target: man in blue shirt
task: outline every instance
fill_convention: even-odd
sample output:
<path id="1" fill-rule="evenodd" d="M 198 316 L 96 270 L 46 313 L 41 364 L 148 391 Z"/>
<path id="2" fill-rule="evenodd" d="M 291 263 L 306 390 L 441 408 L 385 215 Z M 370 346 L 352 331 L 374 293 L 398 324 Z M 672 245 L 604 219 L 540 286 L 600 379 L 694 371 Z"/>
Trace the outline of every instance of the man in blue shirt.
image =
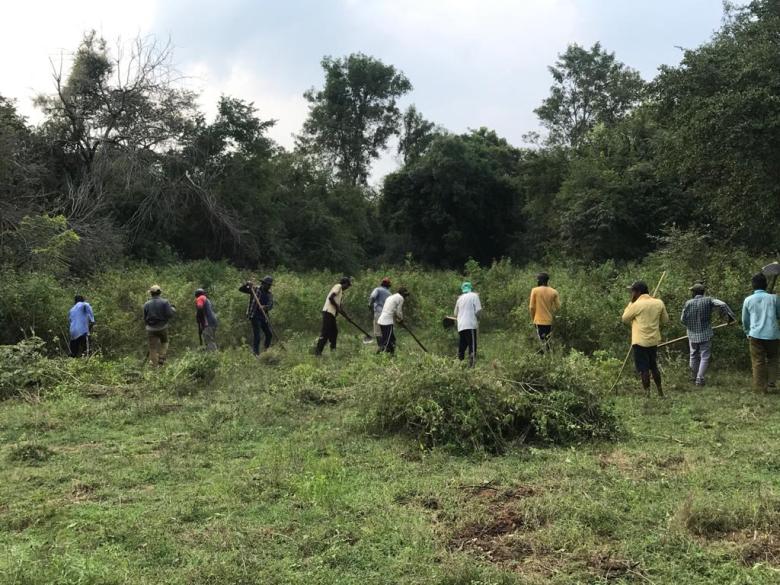
<path id="1" fill-rule="evenodd" d="M 386 300 L 391 294 L 391 282 L 388 277 L 384 277 L 379 286 L 373 290 L 369 298 L 369 310 L 373 323 L 373 332 L 379 348 L 382 348 L 381 340 L 382 334 L 380 325 L 378 324 L 378 320 L 381 315 Z"/>
<path id="2" fill-rule="evenodd" d="M 86 352 L 88 355 L 89 349 L 88 337 L 95 322 L 93 311 L 89 303 L 85 302 L 84 297 L 80 295 L 76 295 L 74 299 L 74 306 L 69 310 L 70 336 L 69 348 L 71 357 L 80 357 Z"/>
<path id="3" fill-rule="evenodd" d="M 754 292 L 744 300 L 742 311 L 742 321 L 744 329 L 749 341 L 753 374 L 753 388 L 759 392 L 767 392 L 769 388 L 774 388 L 776 383 L 780 342 L 780 328 L 777 323 L 780 318 L 780 305 L 775 294 L 771 294 L 766 291 L 767 285 L 767 278 L 762 272 L 752 277 L 752 285 Z"/>
<path id="4" fill-rule="evenodd" d="M 689 343 L 690 357 L 689 362 L 692 380 L 697 386 L 704 386 L 705 382 L 704 378 L 710 362 L 711 352 L 711 341 L 714 336 L 714 332 L 711 323 L 711 317 L 714 310 L 718 309 L 723 317 L 727 318 L 729 323 L 736 320 L 736 316 L 724 301 L 705 295 L 706 290 L 703 283 L 695 283 L 690 289 L 693 297 L 685 303 L 681 316 L 681 322 L 686 326 Z"/>
<path id="5" fill-rule="evenodd" d="M 250 295 L 246 314 L 251 323 L 253 334 L 252 350 L 255 357 L 260 357 L 261 331 L 264 336 L 264 346 L 266 350 L 270 347 L 273 335 L 269 320 L 269 312 L 273 309 L 274 299 L 271 288 L 275 280 L 269 275 L 263 278 L 257 287 L 251 280 L 239 287 L 238 291 Z"/>

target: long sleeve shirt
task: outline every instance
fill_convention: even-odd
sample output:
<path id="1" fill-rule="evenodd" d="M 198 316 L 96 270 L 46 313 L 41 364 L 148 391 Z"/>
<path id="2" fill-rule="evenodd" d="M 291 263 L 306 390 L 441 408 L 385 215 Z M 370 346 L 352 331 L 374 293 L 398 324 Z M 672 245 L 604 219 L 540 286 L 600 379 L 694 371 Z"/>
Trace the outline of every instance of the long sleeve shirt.
<path id="1" fill-rule="evenodd" d="M 632 329 L 632 345 L 638 345 L 644 347 L 653 347 L 658 345 L 662 340 L 660 325 L 669 321 L 669 317 L 663 301 L 652 297 L 648 294 L 643 294 L 627 306 L 622 316 L 622 321 L 626 324 L 630 324 Z"/>
<path id="2" fill-rule="evenodd" d="M 744 330 L 747 336 L 755 339 L 770 340 L 780 339 L 780 328 L 777 323 L 780 318 L 780 303 L 778 303 L 777 295 L 758 289 L 744 300 L 742 310 L 742 322 Z"/>
<path id="3" fill-rule="evenodd" d="M 553 288 L 548 286 L 537 286 L 532 289 L 529 302 L 529 312 L 532 320 L 535 325 L 552 325 L 555 313 L 561 308 L 559 293 Z"/>
<path id="4" fill-rule="evenodd" d="M 216 328 L 218 324 L 218 321 L 211 302 L 204 294 L 195 299 L 196 313 L 196 320 L 201 330 L 210 327 Z"/>
<path id="5" fill-rule="evenodd" d="M 159 331 L 168 328 L 168 322 L 175 314 L 175 310 L 171 305 L 167 299 L 156 296 L 145 303 L 143 307 L 144 319 L 147 331 Z"/>
<path id="6" fill-rule="evenodd" d="M 708 341 L 715 335 L 711 325 L 711 317 L 714 309 L 719 309 L 722 315 L 728 317 L 729 319 L 736 320 L 736 316 L 726 303 L 718 299 L 702 295 L 698 295 L 693 298 L 686 301 L 681 316 L 681 321 L 686 327 L 689 340 L 694 343 L 700 343 Z"/>
<path id="7" fill-rule="evenodd" d="M 248 283 L 241 286 L 238 291 L 250 295 L 246 314 L 249 319 L 258 319 L 265 322 L 265 316 L 258 306 L 255 295 L 263 307 L 266 314 L 273 309 L 274 304 L 273 295 L 270 290 L 265 290 L 260 286 L 254 287 L 254 294 L 251 286 Z"/>
<path id="8" fill-rule="evenodd" d="M 403 321 L 403 308 L 404 298 L 400 293 L 395 293 L 387 298 L 383 306 L 382 312 L 378 319 L 377 323 L 380 325 L 393 325 L 397 321 Z"/>
<path id="9" fill-rule="evenodd" d="M 392 294 L 388 288 L 380 286 L 373 290 L 369 298 L 369 307 L 373 312 L 375 318 L 377 318 L 381 315 L 383 307 L 386 301 Z"/>
<path id="10" fill-rule="evenodd" d="M 90 305 L 85 302 L 77 302 L 69 311 L 70 335 L 71 339 L 76 339 L 89 333 L 89 326 L 95 322 L 94 314 Z"/>

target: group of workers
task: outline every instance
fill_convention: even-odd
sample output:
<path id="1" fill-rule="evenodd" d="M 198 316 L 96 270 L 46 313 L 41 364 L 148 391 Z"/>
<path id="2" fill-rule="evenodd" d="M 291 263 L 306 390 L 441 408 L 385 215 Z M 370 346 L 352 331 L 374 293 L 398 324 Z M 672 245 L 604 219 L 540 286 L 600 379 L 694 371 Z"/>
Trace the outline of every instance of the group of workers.
<path id="1" fill-rule="evenodd" d="M 741 321 L 749 343 L 755 390 L 765 392 L 776 385 L 780 347 L 780 304 L 776 295 L 767 291 L 767 278 L 762 272 L 752 277 L 753 293 L 743 301 Z M 659 394 L 663 395 L 661 374 L 657 362 L 657 350 L 662 341 L 661 327 L 670 320 L 663 301 L 651 296 L 646 282 L 636 281 L 628 289 L 632 298 L 622 314 L 622 321 L 631 327 L 631 342 L 635 368 L 646 391 L 650 390 L 652 380 Z M 691 383 L 704 387 L 706 373 L 711 361 L 713 335 L 712 314 L 717 311 L 730 323 L 738 318 L 725 302 L 707 295 L 704 284 L 696 283 L 690 287 L 691 297 L 684 306 L 680 319 L 687 329 Z M 403 304 L 411 293 L 403 285 L 393 294 L 391 280 L 385 277 L 369 295 L 368 306 L 378 353 L 394 353 L 396 345 L 395 326 L 404 324 Z M 164 365 L 168 347 L 168 326 L 176 311 L 157 284 L 149 288 L 150 299 L 143 305 L 143 317 L 148 340 L 148 358 L 152 365 Z M 252 353 L 259 357 L 261 340 L 266 350 L 275 338 L 269 315 L 275 304 L 271 289 L 275 279 L 267 275 L 258 284 L 248 281 L 237 290 L 249 296 L 246 315 L 252 326 Z M 471 282 L 463 282 L 452 316 L 444 318 L 456 322 L 459 337 L 458 358 L 463 361 L 468 354 L 471 367 L 476 361 L 478 325 L 482 310 L 480 299 Z M 540 273 L 530 295 L 528 308 L 540 345 L 539 353 L 548 351 L 555 317 L 561 307 L 560 295 L 549 283 L 549 274 Z M 323 306 L 321 331 L 314 350 L 315 355 L 321 355 L 327 344 L 334 351 L 337 346 L 339 314 L 356 326 L 344 308 L 344 293 L 353 285 L 350 277 L 344 277 L 329 290 Z M 95 322 L 93 309 L 79 294 L 69 312 L 71 356 L 78 357 L 89 352 L 89 335 Z M 217 315 L 204 289 L 195 290 L 195 318 L 201 343 L 208 350 L 216 350 Z"/>

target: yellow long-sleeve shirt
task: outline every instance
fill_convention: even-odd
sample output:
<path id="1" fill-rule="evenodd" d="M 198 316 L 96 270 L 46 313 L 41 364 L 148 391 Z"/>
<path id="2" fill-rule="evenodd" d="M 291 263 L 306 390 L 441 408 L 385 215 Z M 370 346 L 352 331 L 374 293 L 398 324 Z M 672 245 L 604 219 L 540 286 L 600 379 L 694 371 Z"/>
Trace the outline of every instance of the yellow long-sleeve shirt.
<path id="1" fill-rule="evenodd" d="M 537 286 L 532 289 L 529 304 L 529 309 L 530 315 L 535 325 L 552 325 L 554 316 L 561 306 L 559 294 L 554 288 L 547 286 Z"/>
<path id="2" fill-rule="evenodd" d="M 644 347 L 653 347 L 658 345 L 662 340 L 660 325 L 669 321 L 669 316 L 662 300 L 651 297 L 649 294 L 643 294 L 627 306 L 622 316 L 622 321 L 626 324 L 630 324 L 632 329 L 632 345 L 638 345 Z"/>

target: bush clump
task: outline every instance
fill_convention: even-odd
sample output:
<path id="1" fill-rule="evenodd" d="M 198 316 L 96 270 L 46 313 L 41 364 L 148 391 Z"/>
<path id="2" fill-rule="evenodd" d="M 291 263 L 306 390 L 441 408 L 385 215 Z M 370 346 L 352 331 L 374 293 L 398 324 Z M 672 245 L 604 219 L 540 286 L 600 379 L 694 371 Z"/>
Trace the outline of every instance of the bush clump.
<path id="1" fill-rule="evenodd" d="M 217 374 L 220 364 L 219 356 L 215 352 L 189 351 L 179 358 L 168 363 L 163 369 L 155 381 L 160 389 L 179 395 L 189 394 L 200 387 L 204 387 L 213 382 Z"/>
<path id="2" fill-rule="evenodd" d="M 20 395 L 24 391 L 39 388 L 43 383 L 46 376 L 47 368 L 43 354 L 44 342 L 35 336 L 24 340 L 14 345 L 0 345 L 0 399 L 5 399 Z"/>
<path id="3" fill-rule="evenodd" d="M 579 359 L 554 361 L 548 359 L 546 369 L 541 362 L 547 358 L 539 358 L 523 366 L 516 364 L 513 371 L 531 376 L 528 380 L 509 376 L 508 372 L 465 369 L 461 364 L 448 359 L 425 355 L 415 363 L 389 369 L 381 384 L 376 384 L 374 392 L 362 394 L 363 411 L 369 425 L 382 432 L 398 432 L 413 435 L 423 447 L 449 446 L 459 451 L 485 450 L 491 452 L 502 452 L 512 440 L 563 443 L 593 439 L 611 438 L 619 434 L 619 425 L 610 405 L 604 403 L 594 389 L 587 386 L 593 383 L 593 377 L 581 377 L 565 384 L 564 370 L 582 365 Z"/>

